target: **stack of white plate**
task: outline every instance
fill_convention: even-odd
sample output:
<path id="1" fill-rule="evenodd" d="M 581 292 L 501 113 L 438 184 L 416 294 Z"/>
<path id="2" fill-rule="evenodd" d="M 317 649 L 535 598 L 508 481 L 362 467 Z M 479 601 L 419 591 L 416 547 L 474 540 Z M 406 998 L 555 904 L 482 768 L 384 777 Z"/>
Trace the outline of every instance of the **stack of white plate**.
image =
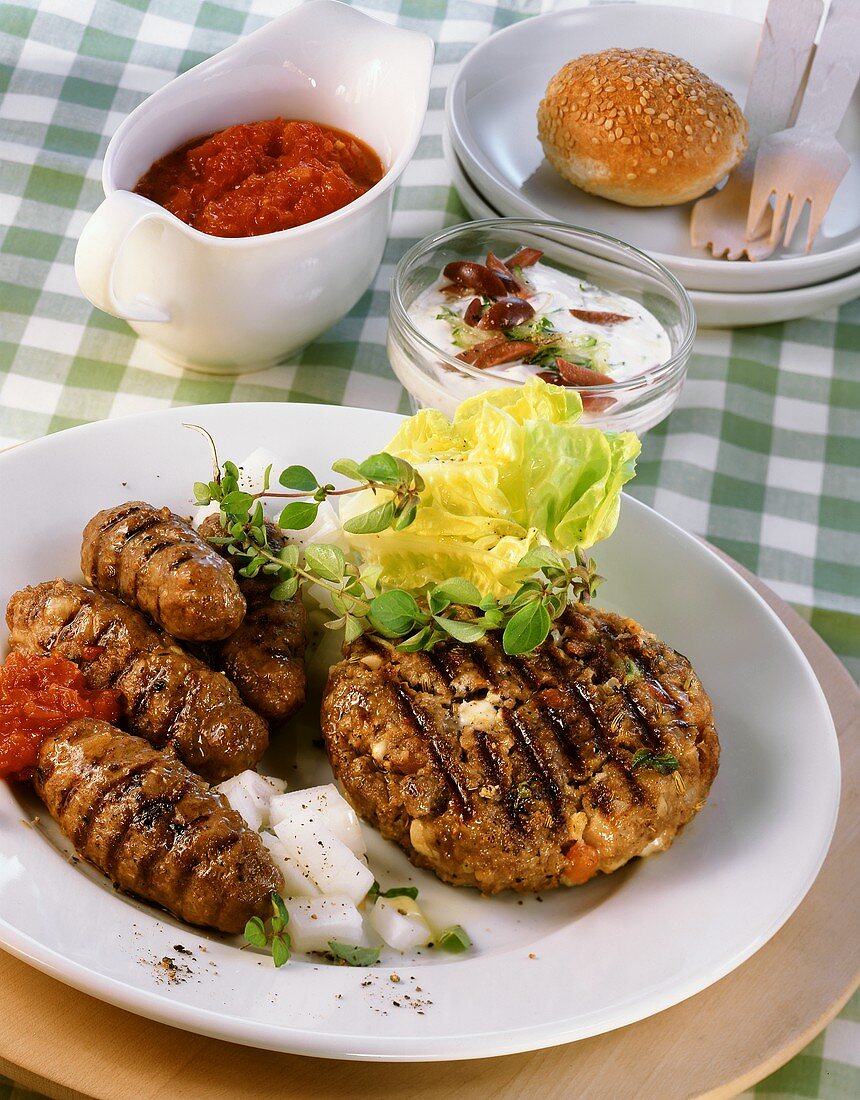
<path id="1" fill-rule="evenodd" d="M 663 6 L 612 4 L 557 12 L 520 22 L 490 37 L 466 57 L 449 88 L 446 104 L 445 156 L 462 202 L 474 218 L 508 216 L 545 218 L 598 230 L 639 247 L 670 268 L 690 292 L 702 326 L 742 326 L 782 321 L 817 313 L 860 296 L 860 91 L 856 94 L 838 137 L 851 156 L 851 168 L 838 191 L 810 253 L 804 254 L 805 214 L 791 247 L 759 262 L 716 260 L 704 249 L 694 249 L 689 240 L 690 204 L 653 208 L 631 208 L 587 194 L 566 182 L 546 161 L 536 133 L 536 110 L 550 78 L 568 59 L 613 47 L 651 47 L 680 55 L 725 87 L 743 104 L 761 29 L 760 24 L 732 16 Z"/>

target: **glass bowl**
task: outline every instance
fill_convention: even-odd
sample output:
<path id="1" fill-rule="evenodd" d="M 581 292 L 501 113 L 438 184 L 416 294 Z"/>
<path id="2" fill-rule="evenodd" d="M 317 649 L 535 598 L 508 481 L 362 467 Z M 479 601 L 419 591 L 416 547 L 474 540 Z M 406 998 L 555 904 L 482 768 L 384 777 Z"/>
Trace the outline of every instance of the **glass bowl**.
<path id="1" fill-rule="evenodd" d="M 634 299 L 648 309 L 666 329 L 671 349 L 668 359 L 634 377 L 582 389 L 580 393 L 590 395 L 581 422 L 613 430 L 647 431 L 671 413 L 680 395 L 696 330 L 695 315 L 691 300 L 677 279 L 662 265 L 634 247 L 603 234 L 565 224 L 518 218 L 502 218 L 460 224 L 425 238 L 406 253 L 397 266 L 392 284 L 387 348 L 391 367 L 411 398 L 413 408 L 434 407 L 450 416 L 463 399 L 486 390 L 524 383 L 505 374 L 505 366 L 478 370 L 436 346 L 413 324 L 408 311 L 419 295 L 438 280 L 445 265 L 454 260 L 482 260 L 490 250 L 500 256 L 510 255 L 523 247 L 536 247 L 544 253 L 541 262 L 602 289 Z"/>

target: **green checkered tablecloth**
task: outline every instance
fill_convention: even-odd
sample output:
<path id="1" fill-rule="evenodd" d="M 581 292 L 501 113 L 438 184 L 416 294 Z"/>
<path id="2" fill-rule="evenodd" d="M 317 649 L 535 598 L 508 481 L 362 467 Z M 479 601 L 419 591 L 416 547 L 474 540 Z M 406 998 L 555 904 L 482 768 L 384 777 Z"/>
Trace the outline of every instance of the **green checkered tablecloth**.
<path id="1" fill-rule="evenodd" d="M 385 350 L 388 285 L 396 261 L 416 239 L 467 216 L 450 184 L 441 149 L 444 93 L 455 66 L 474 44 L 501 27 L 553 6 L 536 0 L 364 0 L 362 6 L 384 19 L 430 33 L 438 47 L 428 118 L 417 153 L 399 188 L 390 239 L 376 282 L 349 315 L 289 364 L 234 380 L 182 373 L 141 345 L 124 323 L 93 310 L 77 289 L 72 262 L 80 228 L 101 199 L 100 164 L 108 139 L 126 114 L 163 83 L 293 5 L 289 0 L 26 0 L 0 4 L 0 430 L 0 447 L 88 421 L 179 404 L 236 400 L 318 401 L 408 411 L 407 399 L 388 367 Z M 797 607 L 859 678 L 860 668 L 860 300 L 817 317 L 754 329 L 703 332 L 698 339 L 681 403 L 670 418 L 647 436 L 632 493 L 731 554 Z M 860 997 L 856 996 L 842 1014 L 803 1052 L 749 1095 L 843 1098 L 860 1096 Z M 0 1099 L 31 1095 L 0 1078 Z M 732 8 L 732 0 L 713 0 L 701 6 Z"/>

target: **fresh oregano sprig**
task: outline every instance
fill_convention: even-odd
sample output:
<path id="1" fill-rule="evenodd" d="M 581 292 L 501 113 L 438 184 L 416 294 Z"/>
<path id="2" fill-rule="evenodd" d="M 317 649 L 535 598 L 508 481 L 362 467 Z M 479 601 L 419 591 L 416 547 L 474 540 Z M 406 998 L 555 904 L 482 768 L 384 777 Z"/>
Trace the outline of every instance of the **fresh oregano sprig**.
<path id="1" fill-rule="evenodd" d="M 388 529 L 401 530 L 413 523 L 425 483 L 416 469 L 405 460 L 384 452 L 370 456 L 360 463 L 346 457 L 332 464 L 332 471 L 360 484 L 340 490 L 331 483 L 322 484 L 306 466 L 292 464 L 278 475 L 278 484 L 289 491 L 285 492 L 271 490 L 272 464 L 265 469 L 262 490 L 253 494 L 239 489 L 240 469 L 230 460 L 220 464 L 213 438 L 205 428 L 190 424 L 186 426 L 203 434 L 209 442 L 213 460 L 213 476 L 210 482 L 194 482 L 195 503 L 202 506 L 218 502 L 223 513 L 242 524 L 255 512 L 262 499 L 290 499 L 280 513 L 276 524 L 284 530 L 304 530 L 316 521 L 320 504 L 329 498 L 354 494 L 368 490 L 385 498 L 371 509 L 352 518 L 344 524 L 344 530 L 356 534 L 376 533 Z"/>
<path id="2" fill-rule="evenodd" d="M 529 653 L 543 642 L 572 597 L 584 603 L 592 597 L 602 579 L 595 571 L 595 562 L 579 551 L 572 562 L 545 546 L 526 553 L 520 565 L 535 572 L 510 596 L 483 595 L 471 581 L 454 577 L 415 594 L 399 587 L 379 592 L 376 570 L 361 570 L 334 544 L 312 544 L 302 551 L 295 543 L 278 548 L 270 545 L 268 530 L 258 501 L 252 514 L 227 513 L 222 504 L 221 522 L 224 535 L 210 540 L 237 558 L 238 573 L 244 577 L 271 576 L 274 582 L 270 595 L 275 601 L 293 598 L 303 580 L 327 589 L 335 615 L 325 624 L 328 629 L 343 629 L 348 643 L 370 630 L 409 652 L 428 651 L 446 639 L 466 643 L 479 641 L 489 630 L 501 630 L 504 650 L 510 655 Z"/>
<path id="3" fill-rule="evenodd" d="M 240 469 L 232 462 L 219 463 L 214 442 L 206 430 L 190 424 L 206 436 L 212 449 L 214 472 L 211 482 L 195 482 L 195 501 L 201 505 L 218 502 L 222 534 L 209 540 L 237 559 L 237 572 L 248 579 L 261 574 L 272 579 L 271 597 L 276 600 L 292 599 L 303 581 L 326 588 L 335 613 L 325 626 L 343 630 L 348 643 L 370 630 L 396 643 L 399 649 L 413 652 L 429 650 L 448 638 L 466 644 L 480 640 L 490 630 L 502 630 L 504 651 L 512 655 L 530 652 L 543 642 L 571 599 L 585 602 L 592 598 L 602 578 L 596 573 L 595 562 L 578 549 L 572 562 L 545 545 L 530 550 L 518 564 L 531 574 L 513 594 L 499 598 L 482 594 L 472 582 L 457 576 L 413 592 L 400 588 L 379 591 L 380 568 L 359 568 L 334 544 L 312 544 L 302 551 L 296 544 L 272 545 L 261 498 L 310 496 L 312 500 L 293 500 L 279 513 L 278 528 L 301 530 L 315 521 L 320 503 L 329 497 L 369 490 L 384 497 L 378 505 L 343 524 L 347 532 L 364 534 L 408 527 L 415 518 L 425 482 L 407 461 L 384 452 L 358 462 L 342 458 L 331 469 L 360 483 L 341 491 L 328 484 L 322 485 L 307 467 L 294 465 L 281 472 L 278 481 L 291 492 L 270 492 L 271 466 L 265 471 L 262 491 L 252 494 L 239 489 Z"/>
<path id="4" fill-rule="evenodd" d="M 427 651 L 448 637 L 463 643 L 477 642 L 490 630 L 502 629 L 503 648 L 510 656 L 531 652 L 547 638 L 554 622 L 563 612 L 571 598 L 584 602 L 592 598 L 603 578 L 597 575 L 594 562 L 578 550 L 572 563 L 549 547 L 539 547 L 527 553 L 519 563 L 522 568 L 534 570 L 534 575 L 525 581 L 512 595 L 500 598 L 482 594 L 472 583 L 461 578 L 453 578 L 429 588 L 420 600 L 404 589 L 391 589 L 371 599 L 368 616 L 371 628 L 384 637 L 397 641 L 398 648 L 408 651 Z"/>
<path id="5" fill-rule="evenodd" d="M 278 894 L 273 892 L 271 898 L 273 913 L 267 925 L 259 916 L 252 917 L 245 926 L 244 937 L 248 944 L 264 949 L 271 943 L 271 952 L 274 965 L 277 969 L 289 961 L 291 954 L 291 939 L 287 929 L 289 915 L 283 900 Z"/>

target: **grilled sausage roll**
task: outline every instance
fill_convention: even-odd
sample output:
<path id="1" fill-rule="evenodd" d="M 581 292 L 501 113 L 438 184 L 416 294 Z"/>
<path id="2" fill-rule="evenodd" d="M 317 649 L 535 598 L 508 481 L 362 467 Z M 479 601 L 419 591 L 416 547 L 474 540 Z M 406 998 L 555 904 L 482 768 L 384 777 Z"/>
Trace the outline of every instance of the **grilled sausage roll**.
<path id="1" fill-rule="evenodd" d="M 144 502 L 134 501 L 98 513 L 90 520 L 83 533 L 81 567 L 85 579 L 96 588 L 140 608 L 171 634 L 182 640 L 204 642 L 226 638 L 237 629 L 245 613 L 245 603 L 229 564 L 208 545 L 185 521 L 165 507 L 159 510 Z"/>
<path id="2" fill-rule="evenodd" d="M 101 870 L 120 888 L 160 905 L 184 921 L 231 933 L 240 932 L 252 916 L 270 916 L 270 893 L 284 891 L 283 879 L 259 837 L 226 802 L 180 762 L 155 750 L 142 739 L 122 733 L 105 722 L 84 717 L 68 723 L 41 745 L 32 782 L 51 814 L 80 855 Z"/>
<path id="3" fill-rule="evenodd" d="M 268 719 L 282 721 L 299 709 L 305 701 L 306 679 L 304 656 L 307 639 L 307 615 L 299 592 L 288 601 L 274 601 L 269 596 L 277 580 L 260 573 L 256 578 L 236 578 L 247 605 L 245 618 L 237 630 L 224 641 L 207 647 L 206 658 L 216 667 L 221 669 L 236 685 L 247 704 Z M 209 516 L 199 528 L 199 533 L 206 538 L 223 535 L 218 516 Z M 284 544 L 284 538 L 274 525 L 267 524 L 269 545 L 277 552 Z"/>
<path id="4" fill-rule="evenodd" d="M 128 709 L 123 724 L 158 748 L 171 744 L 187 766 L 211 782 L 218 782 L 256 764 L 268 746 L 268 731 L 265 721 L 243 704 L 236 688 L 227 678 L 184 652 L 168 635 L 153 628 L 139 612 L 106 595 L 61 579 L 21 590 L 12 596 L 6 612 L 10 646 L 23 652 L 43 654 L 52 652 L 76 662 L 92 688 L 117 688 L 124 694 Z"/>

